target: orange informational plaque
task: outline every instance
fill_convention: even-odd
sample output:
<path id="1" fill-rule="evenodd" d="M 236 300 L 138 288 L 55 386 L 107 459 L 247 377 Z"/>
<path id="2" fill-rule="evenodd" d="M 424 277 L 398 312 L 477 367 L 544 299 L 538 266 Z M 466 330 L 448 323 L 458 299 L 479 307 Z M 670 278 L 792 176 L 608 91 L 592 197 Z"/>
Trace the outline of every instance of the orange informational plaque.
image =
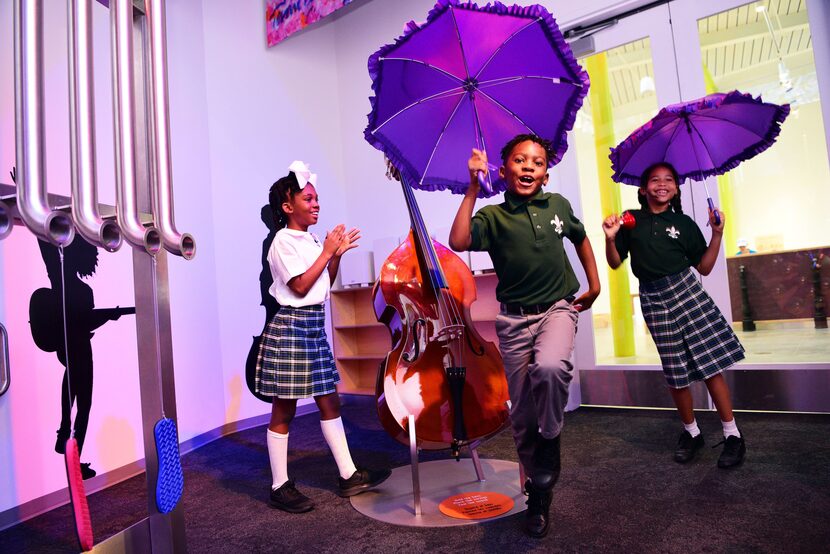
<path id="1" fill-rule="evenodd" d="M 484 519 L 501 515 L 511 510 L 514 505 L 514 500 L 506 495 L 494 492 L 483 491 L 464 493 L 448 497 L 439 504 L 440 511 L 447 516 L 460 519 Z"/>

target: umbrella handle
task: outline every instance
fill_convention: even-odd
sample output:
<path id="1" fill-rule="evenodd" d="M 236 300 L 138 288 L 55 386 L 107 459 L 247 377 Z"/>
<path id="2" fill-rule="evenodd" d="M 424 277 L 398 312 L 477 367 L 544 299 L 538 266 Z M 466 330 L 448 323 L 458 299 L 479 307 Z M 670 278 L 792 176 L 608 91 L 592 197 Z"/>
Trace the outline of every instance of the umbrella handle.
<path id="1" fill-rule="evenodd" d="M 480 170 L 476 172 L 480 188 L 487 193 L 492 193 L 492 189 L 486 181 L 484 172 Z"/>
<path id="2" fill-rule="evenodd" d="M 715 217 L 715 221 L 716 225 L 720 225 L 721 224 L 721 220 L 720 215 L 717 209 L 715 208 L 713 200 L 711 198 L 707 198 L 707 200 L 709 208 L 713 213 Z"/>

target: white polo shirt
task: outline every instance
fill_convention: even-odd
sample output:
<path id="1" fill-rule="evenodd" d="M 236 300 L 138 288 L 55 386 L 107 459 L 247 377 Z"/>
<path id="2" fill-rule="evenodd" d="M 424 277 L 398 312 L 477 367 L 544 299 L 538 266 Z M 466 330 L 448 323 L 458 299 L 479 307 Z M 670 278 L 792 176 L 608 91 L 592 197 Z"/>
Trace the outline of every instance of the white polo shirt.
<path id="1" fill-rule="evenodd" d="M 269 291 L 280 305 L 298 307 L 322 304 L 328 299 L 330 288 L 330 277 L 327 269 L 325 269 L 306 295 L 302 297 L 293 292 L 287 285 L 288 281 L 308 270 L 321 254 L 323 250 L 322 242 L 310 232 L 295 230 L 284 228 L 277 232 L 270 247 L 267 257 L 271 270 L 273 281 Z"/>

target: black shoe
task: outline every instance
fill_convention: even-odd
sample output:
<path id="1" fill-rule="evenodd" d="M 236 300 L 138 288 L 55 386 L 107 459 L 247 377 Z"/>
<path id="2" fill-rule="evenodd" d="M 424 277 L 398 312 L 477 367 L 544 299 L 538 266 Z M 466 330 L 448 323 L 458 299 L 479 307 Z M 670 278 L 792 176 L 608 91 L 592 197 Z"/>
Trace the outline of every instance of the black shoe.
<path id="1" fill-rule="evenodd" d="M 89 463 L 80 463 L 82 479 L 85 480 L 91 479 L 91 478 L 96 476 L 96 471 L 91 468 Z"/>
<path id="2" fill-rule="evenodd" d="M 277 508 L 290 513 L 300 513 L 307 512 L 313 509 L 314 505 L 310 499 L 297 490 L 293 478 L 287 481 L 277 489 L 271 489 L 269 505 L 274 508 Z"/>
<path id="3" fill-rule="evenodd" d="M 550 439 L 545 439 L 540 435 L 537 439 L 535 450 L 533 456 L 533 461 L 534 467 L 531 477 L 532 481 L 537 488 L 549 490 L 552 489 L 558 480 L 561 469 L 561 459 L 560 436 Z"/>
<path id="4" fill-rule="evenodd" d="M 541 488 L 535 485 L 532 480 L 528 480 L 525 485 L 528 494 L 525 527 L 525 533 L 534 538 L 541 538 L 546 536 L 549 530 L 550 524 L 549 511 L 552 500 L 552 488 Z"/>
<path id="5" fill-rule="evenodd" d="M 717 464 L 719 468 L 727 469 L 740 465 L 744 458 L 746 450 L 745 441 L 741 433 L 740 437 L 730 436 L 714 446 L 716 447 L 724 443 L 724 447 L 719 458 Z"/>
<path id="6" fill-rule="evenodd" d="M 378 485 L 387 479 L 392 474 L 390 469 L 377 470 L 365 469 L 357 469 L 353 475 L 346 480 L 338 476 L 338 489 L 337 494 L 342 497 L 349 497 L 366 491 Z"/>
<path id="7" fill-rule="evenodd" d="M 55 446 L 55 452 L 61 454 L 65 454 L 66 443 L 70 437 L 70 433 L 67 429 L 66 431 L 60 429 L 56 431 L 57 435 Z"/>
<path id="8" fill-rule="evenodd" d="M 698 434 L 696 437 L 692 437 L 688 431 L 684 430 L 681 434 L 678 441 L 677 447 L 674 454 L 674 460 L 678 463 L 687 463 L 694 459 L 696 454 L 704 445 L 704 439 L 702 433 Z"/>

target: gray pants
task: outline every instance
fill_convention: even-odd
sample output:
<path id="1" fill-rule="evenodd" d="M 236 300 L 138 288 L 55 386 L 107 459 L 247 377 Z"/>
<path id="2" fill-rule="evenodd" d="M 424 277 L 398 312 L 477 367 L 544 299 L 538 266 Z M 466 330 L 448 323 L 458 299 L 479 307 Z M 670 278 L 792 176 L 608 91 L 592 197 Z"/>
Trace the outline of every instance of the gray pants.
<path id="1" fill-rule="evenodd" d="M 496 329 L 507 378 L 511 403 L 510 419 L 519 458 L 526 471 L 532 476 L 533 469 L 533 455 L 539 434 L 548 439 L 556 438 L 561 431 L 564 420 L 564 409 L 568 400 L 569 384 L 573 376 L 572 356 L 579 312 L 564 298 L 543 314 L 522 316 L 500 313 L 496 319 Z"/>

